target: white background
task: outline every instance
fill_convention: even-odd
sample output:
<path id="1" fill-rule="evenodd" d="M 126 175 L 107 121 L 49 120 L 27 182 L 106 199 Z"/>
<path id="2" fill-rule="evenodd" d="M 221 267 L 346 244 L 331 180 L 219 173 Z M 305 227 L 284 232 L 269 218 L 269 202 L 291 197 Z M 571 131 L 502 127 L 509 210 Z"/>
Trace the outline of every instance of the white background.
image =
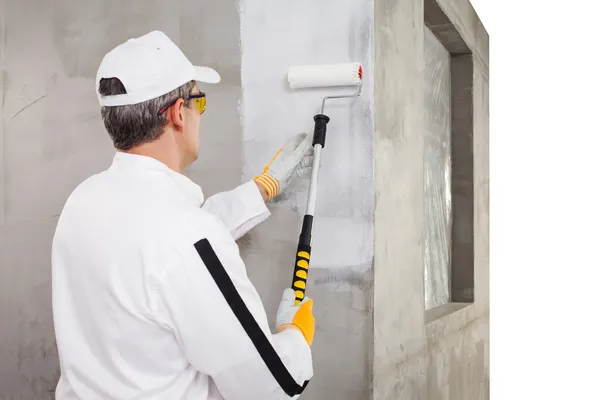
<path id="1" fill-rule="evenodd" d="M 600 64 L 597 57 L 600 51 L 599 2 L 591 0 L 560 1 L 550 0 L 470 0 L 490 35 L 490 89 L 491 303 L 491 398 L 504 400 L 573 399 L 600 399 L 600 197 L 599 193 L 600 153 Z"/>

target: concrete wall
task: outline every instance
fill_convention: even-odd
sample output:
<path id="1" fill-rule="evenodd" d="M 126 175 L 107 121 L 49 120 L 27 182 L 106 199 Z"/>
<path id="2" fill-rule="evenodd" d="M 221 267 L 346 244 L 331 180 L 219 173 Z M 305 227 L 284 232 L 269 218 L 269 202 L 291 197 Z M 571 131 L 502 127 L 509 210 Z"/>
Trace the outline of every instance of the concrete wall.
<path id="1" fill-rule="evenodd" d="M 488 399 L 489 394 L 489 187 L 488 36 L 468 0 L 375 0 L 375 7 L 375 194 L 374 337 L 374 399 Z M 464 248 L 460 255 L 465 262 L 452 265 L 453 274 L 458 273 L 458 300 L 426 311 L 424 299 L 422 238 L 427 228 L 424 213 L 423 175 L 425 116 L 423 109 L 424 39 L 425 23 L 459 62 L 451 62 L 452 86 L 452 140 L 465 145 L 457 157 L 465 172 L 469 172 L 464 166 L 471 161 L 470 182 L 467 175 L 457 177 L 472 185 L 472 190 L 462 188 L 458 193 L 464 197 L 460 217 L 467 228 L 459 243 Z M 469 199 L 474 203 L 470 216 L 466 205 Z M 466 249 L 471 246 L 470 266 Z M 473 61 L 464 66 L 467 54 Z M 470 72 L 470 85 L 463 85 Z M 466 291 L 471 273 L 471 289 Z M 465 94 L 472 101 L 464 103 Z"/>

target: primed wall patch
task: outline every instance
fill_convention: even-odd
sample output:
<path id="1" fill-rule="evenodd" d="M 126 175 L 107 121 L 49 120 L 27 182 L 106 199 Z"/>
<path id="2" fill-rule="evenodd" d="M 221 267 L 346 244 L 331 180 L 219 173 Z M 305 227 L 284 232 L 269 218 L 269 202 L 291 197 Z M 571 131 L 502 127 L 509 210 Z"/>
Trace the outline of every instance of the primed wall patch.
<path id="1" fill-rule="evenodd" d="M 239 5 L 241 29 L 243 101 L 240 107 L 242 112 L 244 153 L 243 168 L 244 180 L 251 179 L 260 171 L 289 136 L 301 131 L 312 133 L 314 125 L 313 116 L 319 112 L 322 97 L 331 93 L 353 93 L 355 88 L 290 90 L 287 85 L 287 69 L 291 65 L 341 63 L 356 61 L 362 63 L 365 71 L 363 93 L 359 100 L 341 100 L 331 103 L 324 112 L 331 118 L 321 164 L 318 195 L 313 232 L 313 261 L 311 268 L 341 268 L 359 265 L 371 265 L 373 254 L 373 211 L 374 207 L 373 180 L 373 88 L 371 40 L 372 36 L 373 0 L 339 0 L 324 2 L 320 0 L 260 1 L 240 0 Z M 274 230 L 292 230 L 296 237 L 306 205 L 308 177 L 290 189 L 270 208 L 276 213 L 278 208 L 293 209 L 297 214 L 297 226 L 278 224 L 276 218 L 268 221 Z"/>

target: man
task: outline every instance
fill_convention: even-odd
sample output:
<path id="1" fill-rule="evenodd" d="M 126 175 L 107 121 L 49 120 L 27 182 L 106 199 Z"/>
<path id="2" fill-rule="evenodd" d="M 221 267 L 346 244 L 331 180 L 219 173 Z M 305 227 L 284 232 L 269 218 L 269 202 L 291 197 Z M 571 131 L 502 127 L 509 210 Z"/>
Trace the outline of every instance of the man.
<path id="1" fill-rule="evenodd" d="M 117 151 L 111 167 L 80 184 L 66 202 L 55 233 L 52 252 L 53 310 L 61 373 L 55 396 L 58 400 L 191 399 L 265 400 L 295 397 L 312 375 L 311 345 L 315 331 L 311 299 L 294 306 L 295 292 L 285 289 L 276 319 L 277 333 L 271 333 L 261 300 L 248 277 L 235 240 L 270 216 L 265 203 L 280 193 L 310 160 L 310 140 L 304 133 L 291 138 L 258 177 L 229 192 L 216 195 L 204 201 L 202 189 L 181 173 L 199 157 L 199 127 L 207 100 L 203 84 L 220 82 L 219 73 L 207 67 L 194 67 L 178 48 L 164 33 L 155 31 L 117 46 L 104 57 L 98 71 L 96 85 L 103 121 Z"/>

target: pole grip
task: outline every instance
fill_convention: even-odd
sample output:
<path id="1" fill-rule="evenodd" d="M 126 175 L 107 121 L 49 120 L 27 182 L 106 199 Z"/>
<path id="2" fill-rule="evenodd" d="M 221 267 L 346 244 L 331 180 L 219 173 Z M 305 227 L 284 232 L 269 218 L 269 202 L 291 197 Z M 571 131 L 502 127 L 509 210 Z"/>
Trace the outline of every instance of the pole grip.
<path id="1" fill-rule="evenodd" d="M 328 116 L 322 114 L 318 114 L 314 116 L 315 125 L 313 137 L 313 148 L 316 144 L 320 144 L 324 149 L 325 143 L 327 127 L 327 123 L 331 120 Z"/>
<path id="2" fill-rule="evenodd" d="M 292 289 L 294 289 L 296 296 L 295 305 L 297 305 L 304 299 L 305 295 L 311 251 L 311 236 L 313 216 L 311 215 L 305 215 L 304 217 L 295 259 L 295 263 L 293 275 Z"/>
<path id="3" fill-rule="evenodd" d="M 307 246 L 299 244 L 297 249 L 292 288 L 293 288 L 296 294 L 295 305 L 297 305 L 305 298 L 306 284 L 307 282 L 310 259 L 311 246 Z"/>

